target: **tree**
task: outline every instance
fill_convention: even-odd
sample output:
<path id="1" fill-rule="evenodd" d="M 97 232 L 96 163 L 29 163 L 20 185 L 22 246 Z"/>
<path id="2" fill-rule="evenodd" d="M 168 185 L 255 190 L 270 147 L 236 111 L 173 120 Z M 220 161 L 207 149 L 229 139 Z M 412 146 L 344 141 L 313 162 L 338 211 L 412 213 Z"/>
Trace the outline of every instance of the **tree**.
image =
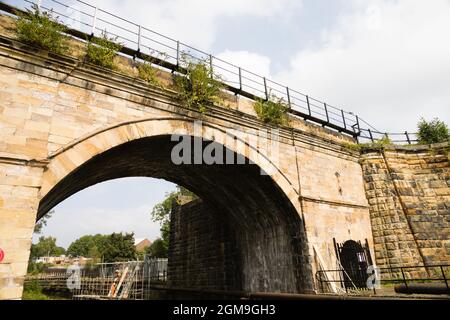
<path id="1" fill-rule="evenodd" d="M 103 235 L 99 234 L 95 235 L 87 235 L 83 236 L 71 243 L 67 251 L 68 254 L 74 257 L 84 256 L 85 257 L 92 258 L 94 263 L 102 261 L 105 262 L 114 262 L 135 260 L 136 256 L 136 252 L 134 244 L 134 234 L 114 233 L 110 235 Z"/>
<path id="2" fill-rule="evenodd" d="M 166 194 L 166 198 L 162 202 L 155 205 L 151 213 L 152 220 L 155 222 L 159 222 L 161 226 L 161 236 L 164 245 L 167 251 L 169 246 L 170 224 L 170 215 L 172 211 L 174 203 L 179 203 L 179 197 L 186 197 L 192 199 L 198 198 L 195 194 L 187 189 L 181 186 L 177 186 L 177 190 L 173 192 Z"/>
<path id="3" fill-rule="evenodd" d="M 43 256 L 59 256 L 64 254 L 65 253 L 65 249 L 56 245 L 56 238 L 52 237 L 47 237 L 41 236 L 37 244 L 32 244 L 31 249 L 30 257 L 32 260 Z"/>
<path id="4" fill-rule="evenodd" d="M 87 235 L 80 238 L 71 243 L 67 250 L 67 254 L 74 257 L 80 257 L 78 256 L 87 257 L 91 257 L 91 255 L 96 255 L 92 258 L 101 258 L 101 254 L 103 253 L 106 241 L 107 236 L 98 234 L 96 235 Z"/>
<path id="5" fill-rule="evenodd" d="M 48 221 L 54 213 L 54 211 L 53 210 L 42 216 L 42 218 L 35 224 L 34 233 L 37 234 L 41 234 L 42 232 L 43 227 L 45 227 L 46 226 Z"/>
<path id="6" fill-rule="evenodd" d="M 168 249 L 165 244 L 163 240 L 159 238 L 160 239 L 156 239 L 146 250 L 146 253 L 152 257 L 155 258 L 167 258 L 168 254 Z"/>
<path id="7" fill-rule="evenodd" d="M 136 259 L 136 252 L 134 242 L 134 233 L 126 234 L 118 233 L 114 233 L 106 237 L 105 246 L 103 252 L 104 262 L 113 262 L 128 261 Z"/>
<path id="8" fill-rule="evenodd" d="M 449 140 L 450 136 L 448 126 L 442 121 L 435 117 L 432 121 L 428 122 L 423 118 L 422 117 L 418 125 L 419 132 L 418 133 L 419 143 L 424 144 L 429 144 L 445 142 Z"/>

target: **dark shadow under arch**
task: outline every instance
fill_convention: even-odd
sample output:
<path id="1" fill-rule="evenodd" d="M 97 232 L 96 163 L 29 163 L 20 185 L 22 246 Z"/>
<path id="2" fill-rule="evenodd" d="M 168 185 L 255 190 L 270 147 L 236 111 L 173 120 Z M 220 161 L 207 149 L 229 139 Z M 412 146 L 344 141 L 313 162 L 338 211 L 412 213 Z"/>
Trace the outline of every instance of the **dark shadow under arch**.
<path id="1" fill-rule="evenodd" d="M 232 232 L 238 247 L 240 262 L 241 282 L 233 289 L 268 292 L 310 292 L 313 286 L 306 238 L 303 225 L 298 213 L 284 193 L 271 177 L 262 175 L 259 166 L 252 164 L 236 165 L 174 165 L 171 160 L 171 151 L 176 143 L 171 141 L 168 135 L 138 139 L 113 148 L 98 155 L 79 167 L 61 181 L 41 200 L 38 212 L 38 219 L 56 205 L 78 191 L 101 182 L 118 178 L 131 177 L 148 177 L 165 179 L 185 187 L 197 194 L 213 211 L 212 216 L 219 215 Z M 223 152 L 233 152 L 225 148 Z M 205 145 L 214 142 L 204 142 Z"/>

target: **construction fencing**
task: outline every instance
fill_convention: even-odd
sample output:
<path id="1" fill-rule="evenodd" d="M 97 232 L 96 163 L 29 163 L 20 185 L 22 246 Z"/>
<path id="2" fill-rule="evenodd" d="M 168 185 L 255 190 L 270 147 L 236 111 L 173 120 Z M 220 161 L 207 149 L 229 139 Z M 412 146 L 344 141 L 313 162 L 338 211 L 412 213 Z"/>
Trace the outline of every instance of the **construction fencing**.
<path id="1" fill-rule="evenodd" d="M 111 263 L 103 263 L 84 268 L 74 265 L 66 269 L 60 268 L 48 271 L 38 275 L 27 276 L 26 281 L 28 283 L 34 282 L 40 285 L 44 289 L 52 291 L 62 291 L 71 292 L 73 299 L 79 300 L 148 300 L 152 298 L 151 285 L 164 285 L 167 281 L 167 259 L 152 259 L 147 257 L 142 261 L 135 261 Z"/>
<path id="2" fill-rule="evenodd" d="M 91 270 L 81 270 L 78 280 L 75 275 L 73 281 L 73 299 L 78 300 L 92 299 L 97 300 L 123 300 L 127 299 L 134 300 L 145 300 L 149 299 L 151 294 L 150 286 L 153 284 L 161 284 L 167 282 L 167 259 L 146 259 L 143 261 L 137 261 L 114 263 L 106 263 L 97 265 L 95 271 Z"/>

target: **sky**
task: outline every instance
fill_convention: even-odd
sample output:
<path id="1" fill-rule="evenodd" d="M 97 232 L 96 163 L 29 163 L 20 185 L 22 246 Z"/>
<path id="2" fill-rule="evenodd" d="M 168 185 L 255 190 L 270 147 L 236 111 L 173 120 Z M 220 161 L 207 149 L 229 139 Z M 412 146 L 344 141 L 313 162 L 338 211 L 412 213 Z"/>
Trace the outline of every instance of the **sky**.
<path id="1" fill-rule="evenodd" d="M 450 123 L 450 0 L 245 0 L 96 0 L 89 3 L 207 52 L 336 106 L 359 115 L 379 130 L 393 132 L 415 131 L 420 117 L 430 119 L 437 117 Z M 59 205 L 43 234 L 57 236 L 60 244 L 65 245 L 78 236 L 89 233 L 135 230 L 137 236 L 153 239 L 158 236 L 159 227 L 151 222 L 149 214 L 153 205 L 164 198 L 164 194 L 176 186 L 151 179 L 140 178 L 108 182 L 90 188 L 75 195 Z M 44 4 L 52 1 L 43 0 Z"/>

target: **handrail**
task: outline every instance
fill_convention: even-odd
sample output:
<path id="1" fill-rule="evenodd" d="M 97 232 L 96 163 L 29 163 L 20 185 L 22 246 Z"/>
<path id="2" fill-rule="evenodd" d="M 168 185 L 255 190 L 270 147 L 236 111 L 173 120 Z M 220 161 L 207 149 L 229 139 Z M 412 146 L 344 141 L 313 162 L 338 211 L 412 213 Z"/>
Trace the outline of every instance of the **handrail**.
<path id="1" fill-rule="evenodd" d="M 271 80 L 239 67 L 205 52 L 109 12 L 81 0 L 22 0 L 18 5 L 18 1 L 14 1 L 14 5 L 5 3 L 9 1 L 0 1 L 0 9 L 14 15 L 26 9 L 26 4 L 36 4 L 41 8 L 48 11 L 53 11 L 56 15 L 66 18 L 61 21 L 70 27 L 68 33 L 85 41 L 88 37 L 97 36 L 102 32 L 124 41 L 121 53 L 140 59 L 150 57 L 154 63 L 173 72 L 187 73 L 181 64 L 180 58 L 182 54 L 186 55 L 190 58 L 209 62 L 214 72 L 225 85 L 226 90 L 238 95 L 254 100 L 260 99 L 269 100 L 272 92 L 276 92 L 278 97 L 289 103 L 289 113 L 306 120 L 354 137 L 374 141 L 380 140 L 375 132 L 369 131 L 374 128 L 352 112 L 348 112 Z M 68 10 L 79 13 L 79 17 L 75 18 L 67 14 Z M 406 140 L 400 142 L 415 142 L 406 134 Z M 151 54 L 144 54 L 141 49 L 148 49 Z M 154 52 L 166 57 L 153 57 Z M 369 128 L 362 128 L 360 124 L 367 124 Z M 134 40 L 127 37 L 135 37 Z"/>
<path id="2" fill-rule="evenodd" d="M 383 267 L 377 268 L 380 273 L 383 274 L 389 273 L 390 278 L 386 279 L 381 278 L 377 279 L 381 283 L 403 283 L 407 289 L 409 284 L 415 282 L 419 282 L 428 281 L 432 282 L 441 281 L 444 283 L 448 293 L 450 293 L 450 279 L 446 275 L 445 269 L 450 269 L 450 264 L 438 264 L 436 265 L 422 265 L 410 266 L 388 267 Z M 343 283 L 342 279 L 328 280 L 333 277 L 328 276 L 329 273 L 338 273 L 345 272 L 344 268 L 339 269 L 327 270 L 318 270 L 316 273 L 316 278 L 320 283 L 321 287 L 323 287 L 323 283 Z M 405 272 L 411 272 L 418 269 L 423 269 L 427 273 L 428 277 L 412 277 L 408 278 L 405 274 Z M 435 272 L 435 276 L 432 276 L 429 272 L 431 268 L 439 271 Z M 401 273 L 401 277 L 392 277 L 392 275 L 396 273 L 400 275 Z M 326 280 L 319 275 L 327 275 Z M 438 278 L 437 273 L 441 273 Z"/>

